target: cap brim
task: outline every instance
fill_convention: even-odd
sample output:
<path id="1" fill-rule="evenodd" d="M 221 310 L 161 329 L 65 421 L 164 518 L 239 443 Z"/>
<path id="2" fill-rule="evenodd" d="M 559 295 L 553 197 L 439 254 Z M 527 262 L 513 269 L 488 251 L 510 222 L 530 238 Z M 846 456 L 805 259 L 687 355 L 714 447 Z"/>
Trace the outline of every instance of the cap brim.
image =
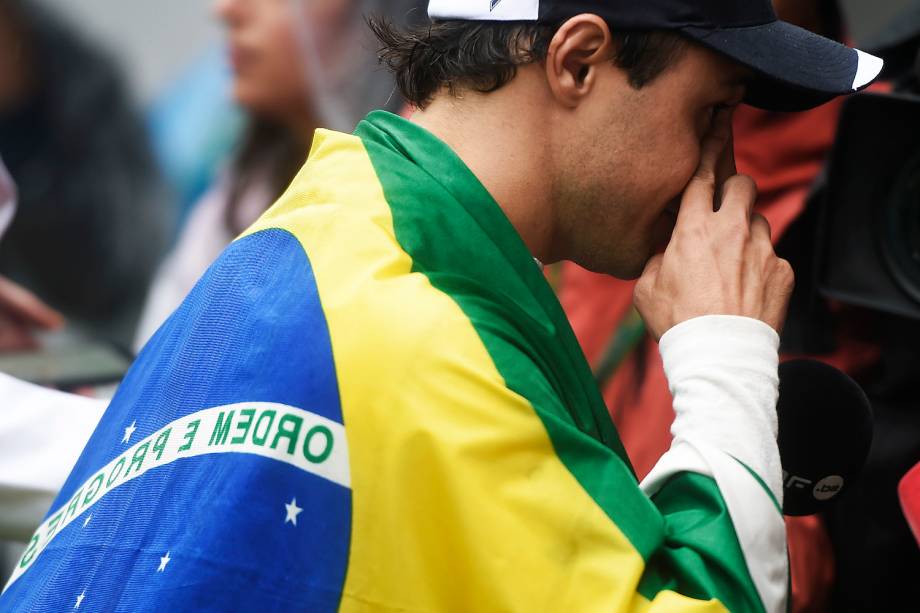
<path id="1" fill-rule="evenodd" d="M 838 96 L 852 93 L 868 86 L 881 72 L 883 61 L 879 58 L 846 46 L 786 22 L 776 21 L 765 25 L 714 30 L 695 27 L 685 27 L 680 30 L 693 40 L 725 55 L 752 70 L 755 76 L 749 86 L 745 102 L 753 106 L 773 111 L 798 111 L 813 108 Z"/>

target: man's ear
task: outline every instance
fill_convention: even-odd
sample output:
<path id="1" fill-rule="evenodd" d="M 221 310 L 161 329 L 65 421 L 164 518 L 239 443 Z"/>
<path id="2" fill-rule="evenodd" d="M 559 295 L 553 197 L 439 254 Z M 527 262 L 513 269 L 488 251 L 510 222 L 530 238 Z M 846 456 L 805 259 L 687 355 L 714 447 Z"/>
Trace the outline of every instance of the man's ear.
<path id="1" fill-rule="evenodd" d="M 599 68 L 613 59 L 615 50 L 611 33 L 604 19 L 592 14 L 581 14 L 566 21 L 559 29 L 552 39 L 548 49 L 545 68 L 548 82 L 554 96 L 565 106 L 573 108 L 591 91 L 596 81 Z"/>

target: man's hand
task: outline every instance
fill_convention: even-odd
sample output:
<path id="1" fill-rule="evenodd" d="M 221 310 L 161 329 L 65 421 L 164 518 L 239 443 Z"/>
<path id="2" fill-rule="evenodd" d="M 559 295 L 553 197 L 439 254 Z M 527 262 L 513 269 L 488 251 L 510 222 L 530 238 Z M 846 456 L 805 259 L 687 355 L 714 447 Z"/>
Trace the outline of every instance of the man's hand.
<path id="1" fill-rule="evenodd" d="M 32 333 L 34 329 L 58 329 L 64 324 L 63 316 L 43 303 L 39 298 L 24 288 L 0 275 L 0 351 L 16 351 L 34 348 L 36 343 Z"/>
<path id="2" fill-rule="evenodd" d="M 663 255 L 657 255 L 649 261 L 635 288 L 634 301 L 651 334 L 658 340 L 669 328 L 692 318 L 707 315 L 737 315 L 761 320 L 780 332 L 794 285 L 794 274 L 788 262 L 776 256 L 772 245 L 769 224 L 761 215 L 752 213 L 757 194 L 755 184 L 749 177 L 737 175 L 734 165 L 730 112 L 720 110 L 704 143 L 699 167 L 684 192 L 678 217 L 671 239 Z"/>

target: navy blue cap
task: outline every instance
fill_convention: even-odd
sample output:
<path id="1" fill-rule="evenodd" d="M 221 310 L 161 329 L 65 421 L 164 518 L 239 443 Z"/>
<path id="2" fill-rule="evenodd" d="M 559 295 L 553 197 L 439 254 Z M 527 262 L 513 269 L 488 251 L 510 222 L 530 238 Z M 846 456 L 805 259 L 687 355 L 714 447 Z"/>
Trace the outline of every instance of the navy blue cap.
<path id="1" fill-rule="evenodd" d="M 877 78 L 883 66 L 881 59 L 793 25 L 779 20 L 769 0 L 429 0 L 429 16 L 434 20 L 523 21 L 555 23 L 586 12 L 600 16 L 615 30 L 672 30 L 751 69 L 753 76 L 745 102 L 769 110 L 793 111 L 813 108 L 835 97 L 861 90 Z"/>

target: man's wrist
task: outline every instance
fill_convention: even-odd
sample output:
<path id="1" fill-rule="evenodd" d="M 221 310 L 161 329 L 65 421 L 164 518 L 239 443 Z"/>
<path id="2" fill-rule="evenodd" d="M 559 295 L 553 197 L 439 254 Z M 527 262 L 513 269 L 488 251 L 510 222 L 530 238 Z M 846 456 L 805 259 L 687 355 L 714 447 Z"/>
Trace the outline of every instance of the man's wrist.
<path id="1" fill-rule="evenodd" d="M 780 339 L 776 331 L 763 321 L 747 317 L 728 315 L 707 315 L 689 319 L 674 326 L 665 332 L 660 339 L 659 346 L 666 368 L 669 362 L 676 376 L 680 374 L 682 368 L 692 366 L 701 361 L 714 360 L 719 362 L 736 357 L 743 359 L 749 358 L 765 360 L 768 366 L 778 367 L 778 351 Z"/>
<path id="2" fill-rule="evenodd" d="M 776 402 L 778 395 L 778 357 L 779 337 L 775 330 L 762 321 L 738 316 L 713 315 L 695 318 L 674 326 L 662 336 L 659 347 L 670 388 L 674 398 L 675 420 L 671 430 L 675 437 L 716 448 L 736 458 L 760 475 L 779 499 L 781 495 L 781 472 L 776 444 L 777 429 Z"/>

